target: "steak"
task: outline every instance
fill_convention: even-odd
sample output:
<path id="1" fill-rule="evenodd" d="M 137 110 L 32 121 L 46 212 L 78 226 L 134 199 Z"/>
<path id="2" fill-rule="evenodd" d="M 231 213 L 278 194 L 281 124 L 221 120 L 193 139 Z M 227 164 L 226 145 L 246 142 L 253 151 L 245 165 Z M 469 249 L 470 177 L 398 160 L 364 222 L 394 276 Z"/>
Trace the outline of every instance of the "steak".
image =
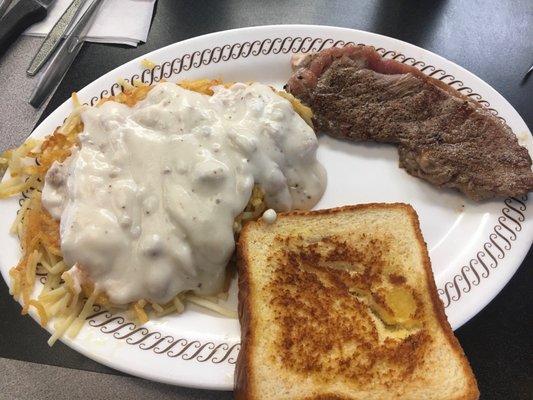
<path id="1" fill-rule="evenodd" d="M 412 175 L 426 180 L 436 185 L 458 189 L 472 199 L 481 200 L 502 196 L 518 196 L 533 190 L 533 173 L 531 169 L 531 158 L 526 148 L 520 145 L 512 130 L 486 109 L 443 82 L 426 76 L 415 67 L 382 58 L 373 48 L 366 46 L 349 46 L 342 48 L 331 48 L 299 59 L 295 67 L 295 72 L 284 88 L 313 109 L 315 128 L 332 136 L 357 141 L 371 141 L 391 143 L 398 145 L 400 166 Z"/>

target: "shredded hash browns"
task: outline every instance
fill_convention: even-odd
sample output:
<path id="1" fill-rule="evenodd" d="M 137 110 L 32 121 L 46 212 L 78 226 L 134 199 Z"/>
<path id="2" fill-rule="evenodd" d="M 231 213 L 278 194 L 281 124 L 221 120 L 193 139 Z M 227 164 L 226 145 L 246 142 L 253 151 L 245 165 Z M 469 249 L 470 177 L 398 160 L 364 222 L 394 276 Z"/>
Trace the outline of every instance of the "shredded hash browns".
<path id="1" fill-rule="evenodd" d="M 41 193 L 47 171 L 55 161 L 62 162 L 70 155 L 73 147 L 78 145 L 78 134 L 83 131 L 83 123 L 80 116 L 84 106 L 80 104 L 77 95 L 73 92 L 72 99 L 74 109 L 61 126 L 42 141 L 30 138 L 17 149 L 7 151 L 0 155 L 0 168 L 9 168 L 10 178 L 0 183 L 0 199 L 22 194 L 21 206 L 10 232 L 17 235 L 20 241 L 22 253 L 19 263 L 10 270 L 12 285 L 10 293 L 22 304 L 22 314 L 27 314 L 30 307 L 35 308 L 43 327 L 52 321 L 54 325 L 54 333 L 47 342 L 51 345 L 66 332 L 72 338 L 79 332 L 85 320 L 93 310 L 95 304 L 112 309 L 120 309 L 124 311 L 124 307 L 111 304 L 105 294 L 96 292 L 92 284 L 84 283 L 79 291 L 69 274 L 63 274 L 68 269 L 62 259 L 60 245 L 59 224 L 41 205 Z M 202 297 L 187 292 L 179 294 L 167 304 L 157 304 L 143 299 L 128 305 L 127 310 L 135 320 L 141 323 L 148 321 L 151 315 L 160 316 L 183 311 L 184 303 L 188 301 L 227 316 L 236 318 L 236 313 L 217 304 L 217 297 Z M 111 100 L 131 106 L 144 99 L 152 87 L 135 81 L 133 85 L 121 80 L 123 91 L 117 95 L 101 99 L 96 106 Z M 238 233 L 246 221 L 258 219 L 266 209 L 263 192 L 256 186 L 247 207 L 234 221 L 234 232 Z M 213 94 L 211 87 L 222 84 L 221 80 L 203 80 L 183 81 L 178 84 L 186 89 L 209 95 Z M 288 93 L 277 92 L 289 101 L 307 123 L 311 125 L 312 111 Z M 35 280 L 40 277 L 44 284 L 38 294 L 34 293 Z M 219 298 L 227 297 L 227 293 L 222 293 Z"/>

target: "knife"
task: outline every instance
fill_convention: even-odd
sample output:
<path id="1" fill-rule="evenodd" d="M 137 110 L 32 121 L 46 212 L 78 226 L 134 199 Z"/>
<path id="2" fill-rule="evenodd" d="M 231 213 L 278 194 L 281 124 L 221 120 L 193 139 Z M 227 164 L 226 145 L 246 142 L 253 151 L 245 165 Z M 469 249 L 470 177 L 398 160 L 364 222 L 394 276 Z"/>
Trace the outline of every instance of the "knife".
<path id="1" fill-rule="evenodd" d="M 3 54 L 7 49 L 23 31 L 33 24 L 42 20 L 46 17 L 48 7 L 56 0 L 19 0 L 0 20 L 0 54 Z"/>
<path id="2" fill-rule="evenodd" d="M 83 0 L 73 0 L 69 6 L 60 18 L 55 24 L 44 40 L 31 62 L 27 70 L 27 74 L 30 76 L 34 76 L 46 62 L 59 44 L 65 33 L 72 25 L 79 13 L 83 4 Z"/>
<path id="3" fill-rule="evenodd" d="M 103 0 L 92 0 L 92 3 L 87 7 L 82 15 L 70 32 L 61 44 L 48 65 L 41 75 L 37 84 L 30 98 L 30 104 L 37 109 L 53 91 L 59 83 L 76 57 L 83 44 L 86 35 L 90 27 L 90 23 L 96 12 Z"/>

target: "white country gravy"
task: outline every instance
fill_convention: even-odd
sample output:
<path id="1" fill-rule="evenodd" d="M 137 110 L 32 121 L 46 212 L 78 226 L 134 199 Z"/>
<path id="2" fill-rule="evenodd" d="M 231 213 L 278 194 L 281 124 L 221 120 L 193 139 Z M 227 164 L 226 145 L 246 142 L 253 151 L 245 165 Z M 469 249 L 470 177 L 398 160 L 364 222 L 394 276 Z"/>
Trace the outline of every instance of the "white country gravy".
<path id="1" fill-rule="evenodd" d="M 146 99 L 132 107 L 109 101 L 99 107 L 85 108 L 81 114 L 84 125 L 79 147 L 64 163 L 54 163 L 47 174 L 42 197 L 43 204 L 53 217 L 60 220 L 61 249 L 65 261 L 75 276 L 84 276 L 115 303 L 122 304 L 142 299 L 165 303 L 184 290 L 193 290 L 201 294 L 212 294 L 221 290 L 224 280 L 225 268 L 234 250 L 233 221 L 248 203 L 255 183 L 263 189 L 267 206 L 279 211 L 311 208 L 320 198 L 325 188 L 325 171 L 316 159 L 317 140 L 313 131 L 293 109 L 290 103 L 262 84 L 235 84 L 229 88 L 217 87 L 212 97 L 183 89 L 173 83 L 159 83 L 149 92 Z"/>

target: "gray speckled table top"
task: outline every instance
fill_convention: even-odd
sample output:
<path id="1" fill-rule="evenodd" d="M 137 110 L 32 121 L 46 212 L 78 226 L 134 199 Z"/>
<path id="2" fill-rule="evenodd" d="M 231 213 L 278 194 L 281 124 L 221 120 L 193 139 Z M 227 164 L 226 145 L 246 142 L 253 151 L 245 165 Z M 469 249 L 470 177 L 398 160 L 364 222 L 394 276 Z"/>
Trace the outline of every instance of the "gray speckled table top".
<path id="1" fill-rule="evenodd" d="M 133 377 L 113 375 L 53 366 L 0 358 L 0 399 L 35 400 L 33 399 L 46 400 L 103 399 L 113 399 L 118 398 L 132 400 L 164 399 L 215 400 L 228 400 L 232 398 L 231 392 L 217 392 L 180 388 Z"/>
<path id="2" fill-rule="evenodd" d="M 0 97 L 0 151 L 20 144 L 30 133 L 48 102 L 47 101 L 37 110 L 27 103 L 37 79 L 26 76 L 26 69 L 37 50 L 42 39 L 26 37 L 22 37 L 14 43 L 0 59 L 0 80 L 1 84 Z"/>

